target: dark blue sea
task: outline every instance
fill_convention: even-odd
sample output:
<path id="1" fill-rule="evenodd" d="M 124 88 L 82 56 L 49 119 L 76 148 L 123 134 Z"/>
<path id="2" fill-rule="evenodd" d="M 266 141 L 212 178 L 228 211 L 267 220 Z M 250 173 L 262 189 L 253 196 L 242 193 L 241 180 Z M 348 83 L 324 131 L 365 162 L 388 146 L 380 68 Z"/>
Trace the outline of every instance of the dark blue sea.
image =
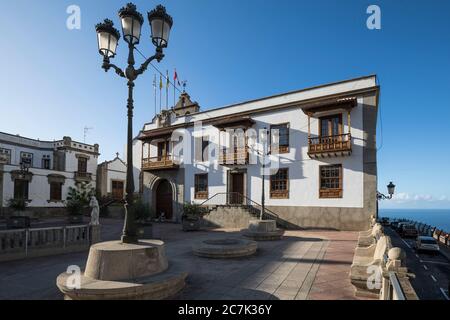
<path id="1" fill-rule="evenodd" d="M 450 233 L 450 209 L 379 209 L 379 217 L 398 218 L 403 218 L 412 220 L 424 223 L 445 231 Z"/>

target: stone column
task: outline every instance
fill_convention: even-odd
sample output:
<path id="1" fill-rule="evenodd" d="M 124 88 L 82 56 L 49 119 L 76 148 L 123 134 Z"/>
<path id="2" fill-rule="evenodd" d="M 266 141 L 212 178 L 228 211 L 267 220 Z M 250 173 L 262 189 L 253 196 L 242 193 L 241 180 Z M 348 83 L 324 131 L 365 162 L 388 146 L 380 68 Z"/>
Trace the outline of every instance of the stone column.
<path id="1" fill-rule="evenodd" d="M 90 244 L 92 245 L 101 242 L 101 225 L 91 225 L 90 228 L 90 237 L 91 235 Z"/>

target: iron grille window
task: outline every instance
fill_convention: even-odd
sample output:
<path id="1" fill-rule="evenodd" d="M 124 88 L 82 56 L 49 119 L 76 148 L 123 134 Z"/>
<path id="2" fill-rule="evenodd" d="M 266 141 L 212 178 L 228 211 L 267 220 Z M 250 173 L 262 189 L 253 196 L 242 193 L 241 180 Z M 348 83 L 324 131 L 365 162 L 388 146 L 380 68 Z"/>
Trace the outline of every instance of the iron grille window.
<path id="1" fill-rule="evenodd" d="M 25 152 L 21 152 L 21 163 L 30 168 L 31 166 L 32 168 L 33 160 L 33 154 L 31 153 Z"/>
<path id="2" fill-rule="evenodd" d="M 271 198 L 289 198 L 289 172 L 287 168 L 281 168 L 283 169 L 279 169 L 277 173 L 271 176 L 270 181 L 270 194 Z"/>
<path id="3" fill-rule="evenodd" d="M 5 163 L 7 164 L 11 164 L 11 150 L 3 148 L 0 148 L 0 159 L 7 162 Z"/>
<path id="4" fill-rule="evenodd" d="M 198 174 L 196 175 L 195 176 L 195 198 L 198 199 L 207 199 L 208 197 L 208 174 Z"/>
<path id="5" fill-rule="evenodd" d="M 320 166 L 320 198 L 342 198 L 342 165 L 331 165 L 327 166 Z"/>

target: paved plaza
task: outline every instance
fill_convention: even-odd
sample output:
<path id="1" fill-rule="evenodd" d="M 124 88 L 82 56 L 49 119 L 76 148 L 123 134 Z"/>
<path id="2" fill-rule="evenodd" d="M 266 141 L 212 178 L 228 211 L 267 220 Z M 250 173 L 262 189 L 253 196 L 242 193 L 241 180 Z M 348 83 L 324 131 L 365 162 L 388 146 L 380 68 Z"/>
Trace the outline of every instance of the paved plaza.
<path id="1" fill-rule="evenodd" d="M 239 230 L 219 229 L 212 231 L 182 232 L 179 224 L 154 224 L 154 237 L 166 242 L 166 252 L 170 263 L 180 266 L 189 273 L 185 289 L 174 298 L 183 300 L 198 299 L 259 299 L 263 300 L 278 299 L 287 300 L 356 299 L 348 276 L 357 238 L 357 232 L 313 231 L 287 231 L 281 241 L 258 242 L 259 247 L 255 256 L 235 259 L 210 259 L 194 256 L 191 249 L 195 242 L 208 239 L 231 238 L 243 237 Z M 0 263 L 0 299 L 63 299 L 55 284 L 56 277 L 70 265 L 78 265 L 84 270 L 88 252 Z M 121 220 L 103 219 L 103 240 L 119 239 L 122 224 Z"/>

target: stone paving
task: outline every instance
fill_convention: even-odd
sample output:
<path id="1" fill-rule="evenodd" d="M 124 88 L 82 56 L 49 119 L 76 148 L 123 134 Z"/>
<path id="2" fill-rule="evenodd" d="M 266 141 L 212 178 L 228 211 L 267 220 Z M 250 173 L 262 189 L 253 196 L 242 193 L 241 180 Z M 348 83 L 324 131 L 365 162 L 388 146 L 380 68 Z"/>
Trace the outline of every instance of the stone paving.
<path id="1" fill-rule="evenodd" d="M 212 259 L 197 257 L 192 254 L 193 243 L 207 239 L 232 238 L 243 237 L 239 230 L 219 229 L 212 231 L 182 232 L 179 224 L 155 224 L 153 237 L 166 242 L 166 252 L 170 263 L 180 265 L 189 273 L 186 288 L 174 298 L 182 300 L 193 299 L 256 299 L 260 300 L 281 299 L 285 300 L 356 299 L 348 276 L 357 238 L 357 232 L 309 231 L 287 231 L 282 240 L 278 241 L 258 242 L 258 251 L 254 256 L 234 259 Z M 87 256 L 88 252 L 0 263 L 0 299 L 63 299 L 55 285 L 56 276 L 74 263 L 84 269 Z M 121 221 L 105 220 L 104 225 L 105 240 L 109 240 L 120 234 Z"/>

